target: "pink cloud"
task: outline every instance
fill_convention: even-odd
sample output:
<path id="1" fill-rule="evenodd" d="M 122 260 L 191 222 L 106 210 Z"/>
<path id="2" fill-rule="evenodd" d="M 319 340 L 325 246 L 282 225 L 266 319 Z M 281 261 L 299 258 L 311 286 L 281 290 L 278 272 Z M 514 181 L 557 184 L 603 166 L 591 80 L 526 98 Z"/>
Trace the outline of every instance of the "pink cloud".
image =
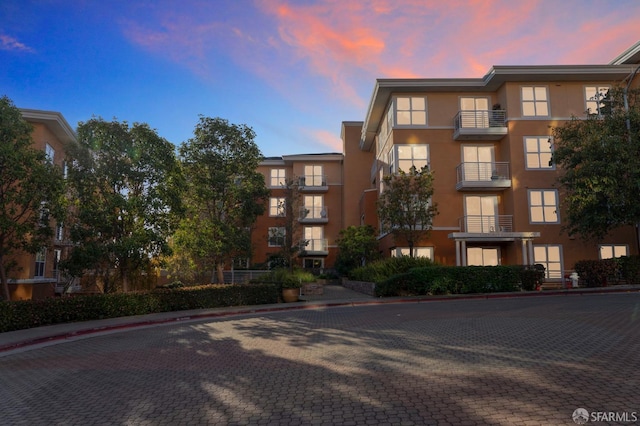
<path id="1" fill-rule="evenodd" d="M 323 130 L 317 130 L 306 130 L 302 133 L 308 134 L 311 140 L 316 142 L 319 144 L 328 148 L 329 152 L 343 152 L 343 144 L 341 139 L 338 134 L 329 131 Z"/>
<path id="2" fill-rule="evenodd" d="M 23 52 L 34 53 L 35 51 L 34 49 L 20 42 L 15 38 L 4 34 L 0 34 L 0 50 L 13 51 L 18 51 Z"/>

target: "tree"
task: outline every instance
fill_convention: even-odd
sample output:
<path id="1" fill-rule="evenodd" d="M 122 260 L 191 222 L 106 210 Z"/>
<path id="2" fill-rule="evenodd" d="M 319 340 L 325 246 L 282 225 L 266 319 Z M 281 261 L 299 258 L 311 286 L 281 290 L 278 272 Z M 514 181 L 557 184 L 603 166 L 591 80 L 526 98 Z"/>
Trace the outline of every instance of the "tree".
<path id="1" fill-rule="evenodd" d="M 282 263 L 277 266 L 286 266 L 292 271 L 295 265 L 295 259 L 304 248 L 300 223 L 298 219 L 298 213 L 301 207 L 301 203 L 299 187 L 299 179 L 295 176 L 284 183 L 279 194 L 284 201 L 278 205 L 278 209 L 283 213 L 275 222 L 280 226 L 276 228 L 274 232 L 279 232 L 279 228 L 283 228 L 285 234 L 281 235 L 269 235 L 269 238 L 274 238 L 282 241 L 282 245 L 279 251 L 272 257 L 272 261 L 278 259 Z"/>
<path id="2" fill-rule="evenodd" d="M 397 238 L 402 238 L 406 240 L 410 250 L 410 257 L 414 256 L 413 248 L 416 242 L 422 237 L 427 236 L 430 231 L 433 219 L 438 212 L 436 204 L 432 203 L 434 174 L 425 166 L 418 170 L 413 166 L 408 173 L 400 170 L 398 174 L 388 175 L 383 178 L 385 189 L 378 199 L 377 210 L 382 232 L 390 232 Z"/>
<path id="3" fill-rule="evenodd" d="M 380 256 L 378 249 L 378 242 L 376 236 L 376 230 L 370 225 L 364 226 L 351 226 L 340 231 L 337 243 L 339 251 L 336 260 L 336 269 L 341 273 L 345 273 L 357 267 L 363 266 L 368 262 L 378 259 Z"/>
<path id="4" fill-rule="evenodd" d="M 174 229 L 181 211 L 181 196 L 182 180 L 173 145 L 144 123 L 108 122 L 99 117 L 78 125 L 79 146 L 69 151 L 71 166 L 69 170 L 70 196 L 73 202 L 70 234 L 74 247 L 69 258 L 61 266 L 68 272 L 75 275 L 88 268 L 103 276 L 104 292 L 116 291 L 117 285 L 111 279 L 115 270 L 124 292 L 129 291 L 129 284 L 158 259 L 169 252 L 168 239 Z"/>
<path id="5" fill-rule="evenodd" d="M 223 270 L 225 262 L 235 257 L 251 253 L 251 228 L 257 217 L 264 212 L 264 204 L 268 194 L 263 175 L 256 171 L 262 156 L 255 142 L 255 133 L 249 126 L 230 124 L 226 119 L 205 117 L 201 116 L 194 132 L 194 137 L 181 145 L 179 150 L 185 176 L 188 183 L 185 200 L 187 213 L 176 236 L 176 243 L 195 257 L 206 261 L 213 266 L 212 275 L 217 271 L 217 282 L 223 282 Z"/>
<path id="6" fill-rule="evenodd" d="M 5 96 L 0 99 L 0 280 L 2 284 L 2 297 L 9 301 L 8 274 L 15 265 L 10 256 L 19 251 L 34 253 L 49 244 L 53 235 L 52 220 L 61 221 L 64 217 L 64 204 L 61 199 L 64 192 L 64 182 L 61 169 L 53 164 L 44 151 L 33 148 L 33 142 L 31 136 L 33 129 L 31 125 L 23 119 L 20 110 L 14 106 L 11 100 Z"/>
<path id="7" fill-rule="evenodd" d="M 624 97 L 626 89 L 615 88 L 610 90 L 601 103 L 598 114 L 587 113 L 585 118 L 574 117 L 564 125 L 553 129 L 555 147 L 552 161 L 561 167 L 562 175 L 558 178 L 564 190 L 563 207 L 566 213 L 566 224 L 563 228 L 571 235 L 578 234 L 586 239 L 600 239 L 613 229 L 627 225 L 635 225 L 640 222 L 640 146 L 640 107 L 636 101 L 640 92 L 637 89 L 629 92 L 629 108 L 625 107 Z"/>

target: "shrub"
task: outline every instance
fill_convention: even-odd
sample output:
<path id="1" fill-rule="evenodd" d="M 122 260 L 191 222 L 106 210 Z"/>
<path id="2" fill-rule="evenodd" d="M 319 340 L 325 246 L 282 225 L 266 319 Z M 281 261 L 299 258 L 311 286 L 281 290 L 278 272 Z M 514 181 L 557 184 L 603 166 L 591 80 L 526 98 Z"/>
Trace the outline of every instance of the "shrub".
<path id="1" fill-rule="evenodd" d="M 171 311 L 276 303 L 278 298 L 278 287 L 270 283 L 258 285 L 207 285 L 170 289 L 159 289 L 145 293 L 120 293 L 89 295 L 29 301 L 0 302 L 0 332 L 16 330 L 52 324 L 92 320 Z"/>
<path id="2" fill-rule="evenodd" d="M 574 269 L 578 274 L 582 283 L 587 287 L 600 287 L 607 284 L 607 281 L 611 279 L 619 276 L 618 262 L 614 259 L 605 259 L 601 260 L 584 260 L 576 262 Z"/>
<path id="3" fill-rule="evenodd" d="M 316 278 L 312 273 L 296 267 L 293 271 L 285 268 L 279 268 L 268 272 L 253 280 L 254 283 L 271 283 L 276 284 L 283 288 L 299 288 L 304 284 L 316 281 Z"/>
<path id="4" fill-rule="evenodd" d="M 434 265 L 432 261 L 426 258 L 420 257 L 416 258 L 412 258 L 408 256 L 393 257 L 373 262 L 365 266 L 360 267 L 353 270 L 348 274 L 350 280 L 363 281 L 379 283 L 395 275 L 406 272 L 413 268 L 420 267 L 428 267 Z"/>

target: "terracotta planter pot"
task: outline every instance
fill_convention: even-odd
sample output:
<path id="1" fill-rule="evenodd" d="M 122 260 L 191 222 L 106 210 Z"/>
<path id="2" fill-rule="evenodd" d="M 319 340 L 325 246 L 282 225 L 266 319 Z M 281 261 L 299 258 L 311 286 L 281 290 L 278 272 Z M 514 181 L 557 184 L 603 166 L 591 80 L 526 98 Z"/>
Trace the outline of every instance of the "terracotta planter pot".
<path id="1" fill-rule="evenodd" d="M 299 300 L 300 290 L 299 288 L 284 288 L 282 291 L 282 295 L 284 302 L 288 303 L 291 302 L 296 302 Z"/>

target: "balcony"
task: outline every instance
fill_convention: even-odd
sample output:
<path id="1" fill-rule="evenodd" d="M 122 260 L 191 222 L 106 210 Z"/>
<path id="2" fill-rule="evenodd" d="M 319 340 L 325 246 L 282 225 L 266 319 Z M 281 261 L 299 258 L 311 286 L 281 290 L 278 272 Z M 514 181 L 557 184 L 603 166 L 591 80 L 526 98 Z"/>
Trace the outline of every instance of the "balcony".
<path id="1" fill-rule="evenodd" d="M 513 219 L 512 215 L 468 215 L 459 218 L 460 233 L 488 234 L 494 235 L 513 232 Z"/>
<path id="2" fill-rule="evenodd" d="M 301 240 L 300 244 L 302 256 L 321 255 L 328 255 L 328 240 L 323 238 L 318 239 L 309 239 Z"/>
<path id="3" fill-rule="evenodd" d="M 456 168 L 457 179 L 456 184 L 456 190 L 503 190 L 511 187 L 510 171 L 508 162 L 465 162 L 458 165 Z"/>
<path id="4" fill-rule="evenodd" d="M 326 175 L 306 175 L 304 176 L 300 176 L 298 181 L 299 191 L 304 192 L 324 192 L 328 191 L 328 188 Z"/>
<path id="5" fill-rule="evenodd" d="M 459 111 L 454 120 L 454 140 L 500 140 L 507 134 L 508 130 L 506 124 L 506 112 L 503 110 L 471 110 L 467 111 Z"/>
<path id="6" fill-rule="evenodd" d="M 298 221 L 301 223 L 328 223 L 328 208 L 324 206 L 304 206 L 300 208 Z"/>

